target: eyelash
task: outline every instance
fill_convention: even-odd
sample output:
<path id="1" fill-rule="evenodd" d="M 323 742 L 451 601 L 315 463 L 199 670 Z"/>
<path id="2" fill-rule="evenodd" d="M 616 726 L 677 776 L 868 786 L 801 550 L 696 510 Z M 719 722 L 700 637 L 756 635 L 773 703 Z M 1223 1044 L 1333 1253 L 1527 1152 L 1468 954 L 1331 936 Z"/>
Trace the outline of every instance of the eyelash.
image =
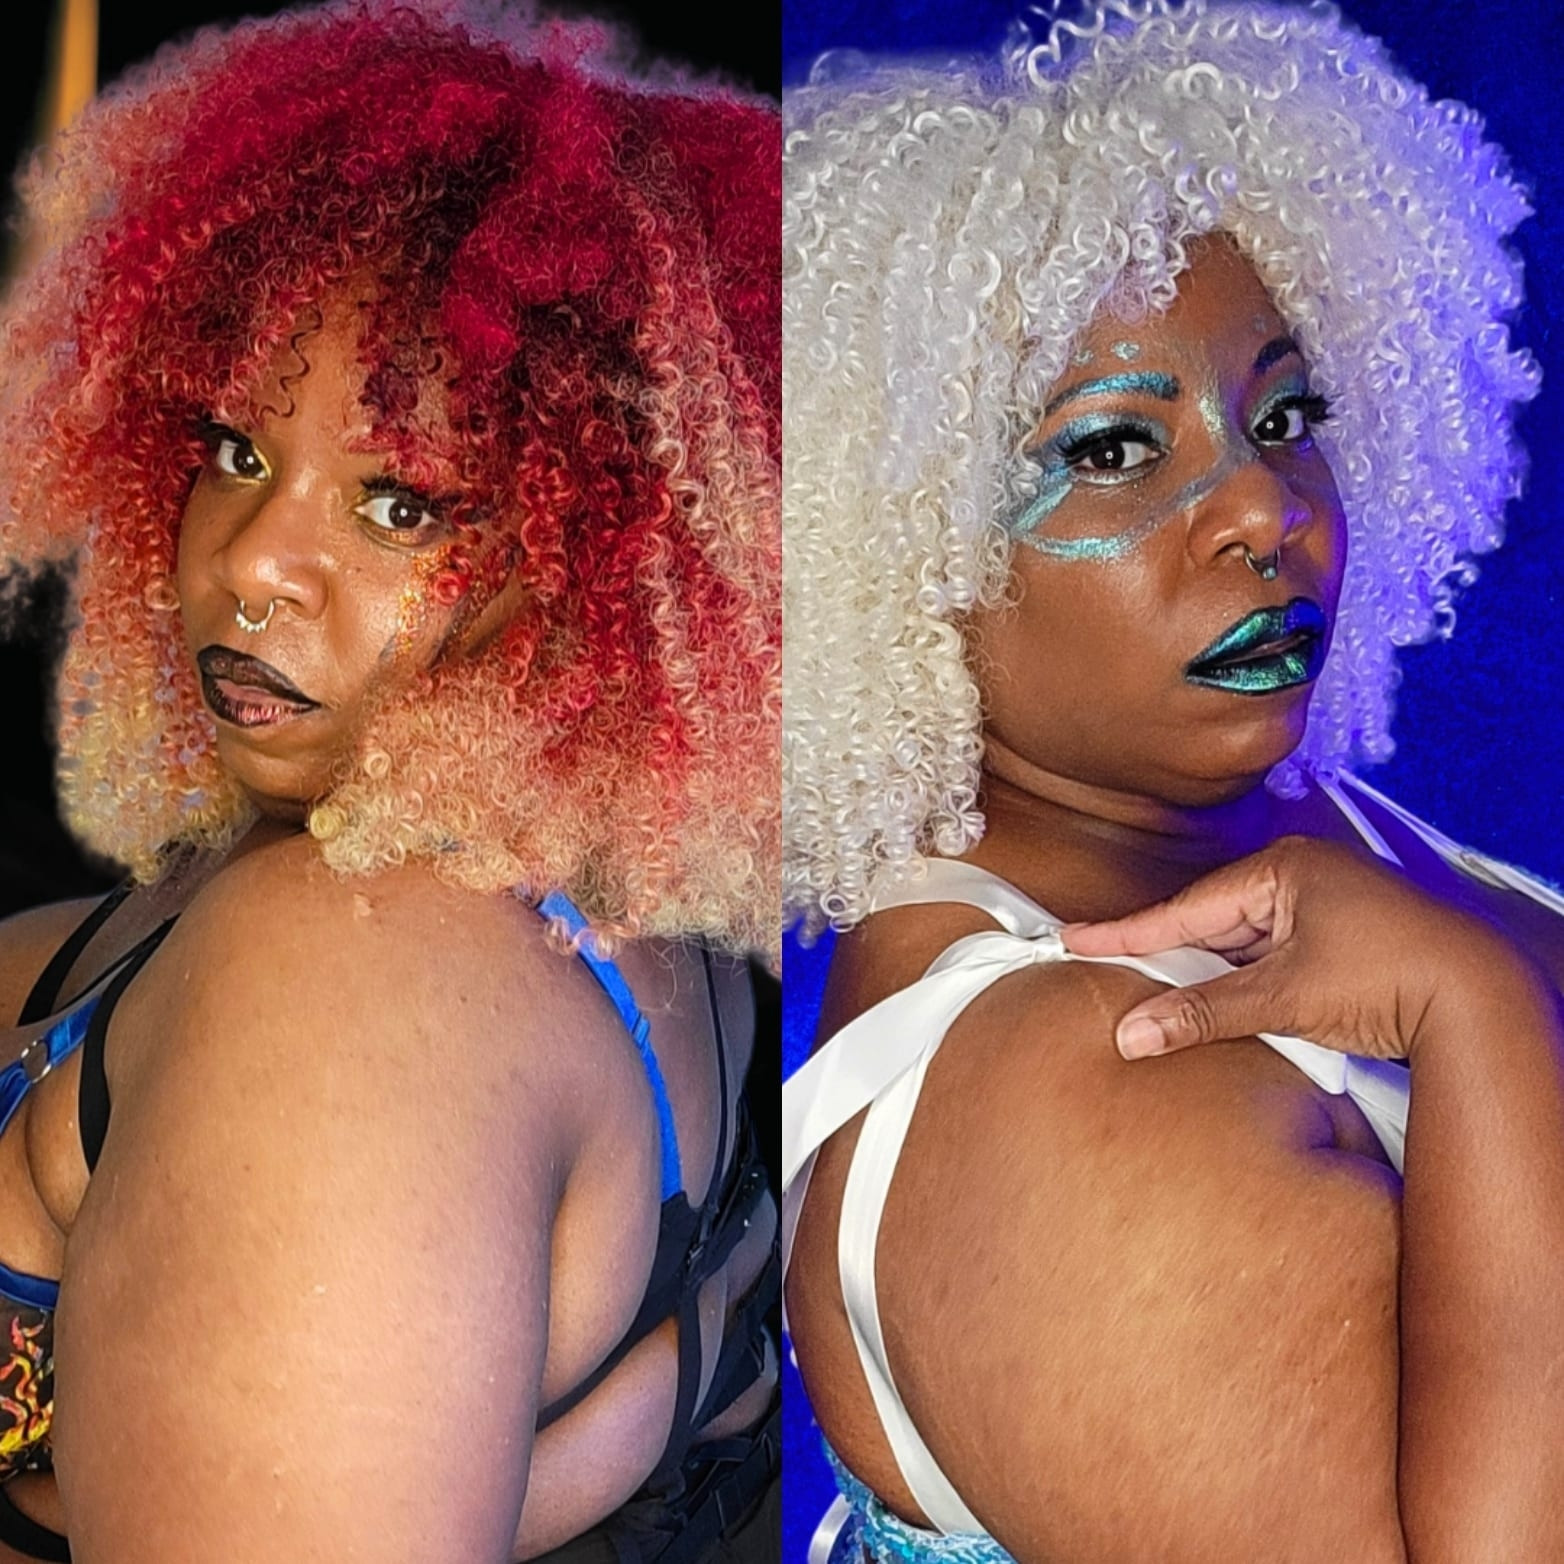
<path id="1" fill-rule="evenodd" d="M 220 476 L 244 479 L 244 475 L 224 469 L 219 463 L 222 448 L 226 445 L 234 447 L 236 454 L 248 452 L 261 461 L 251 441 L 234 429 L 215 421 L 204 421 L 199 428 L 199 437 L 207 448 L 209 464 L 216 467 Z"/>
<path id="2" fill-rule="evenodd" d="M 1286 397 L 1267 408 L 1259 421 L 1264 422 L 1277 414 L 1296 409 L 1304 415 L 1304 434 L 1296 441 L 1268 442 L 1298 446 L 1304 446 L 1310 443 L 1312 432 L 1317 426 L 1329 420 L 1332 415 L 1332 402 L 1322 395 L 1310 392 Z"/>
<path id="3" fill-rule="evenodd" d="M 1160 451 L 1162 446 L 1155 432 L 1145 426 L 1126 422 L 1083 435 L 1058 448 L 1058 457 L 1065 465 L 1073 468 L 1078 463 L 1095 454 L 1128 444 L 1143 444 Z M 1098 469 L 1098 471 L 1111 472 L 1111 468 Z"/>
<path id="4" fill-rule="evenodd" d="M 433 499 L 400 483 L 388 474 L 368 479 L 363 485 L 366 501 L 378 498 L 388 498 L 401 501 L 428 518 L 434 526 L 443 527 L 444 518 L 440 504 Z M 426 535 L 431 530 L 421 522 L 413 527 L 401 528 L 388 527 L 369 520 L 369 525 L 377 532 L 393 538 L 418 539 Z M 364 504 L 356 508 L 358 514 L 363 515 Z"/>

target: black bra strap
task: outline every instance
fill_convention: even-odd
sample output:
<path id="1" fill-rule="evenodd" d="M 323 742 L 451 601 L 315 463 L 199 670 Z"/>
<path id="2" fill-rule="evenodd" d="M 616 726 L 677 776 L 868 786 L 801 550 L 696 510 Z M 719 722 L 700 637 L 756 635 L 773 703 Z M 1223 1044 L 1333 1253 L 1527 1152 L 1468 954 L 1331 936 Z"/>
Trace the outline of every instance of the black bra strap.
<path id="1" fill-rule="evenodd" d="M 19 1510 L 4 1489 L 0 1486 L 0 1542 L 26 1556 L 56 1564 L 70 1564 L 71 1554 L 67 1538 L 28 1517 Z"/>
<path id="2" fill-rule="evenodd" d="M 131 891 L 132 883 L 128 878 L 108 893 L 58 949 L 40 974 L 24 1002 L 17 1025 L 25 1025 L 49 1017 L 56 1009 L 61 988 L 72 967 L 92 938 Z"/>
<path id="3" fill-rule="evenodd" d="M 82 1044 L 78 1097 L 78 1123 L 83 1154 L 89 1173 L 95 1170 L 107 1131 L 111 1108 L 105 1065 L 106 1036 L 113 1009 L 131 981 L 159 947 L 177 919 L 172 916 L 156 929 L 132 951 L 97 1003 Z"/>
<path id="4" fill-rule="evenodd" d="M 695 1411 L 701 1375 L 702 1338 L 700 1326 L 699 1286 L 691 1284 L 680 1300 L 677 1316 L 678 1326 L 676 1401 L 668 1438 L 662 1455 L 647 1484 L 653 1486 L 675 1474 L 683 1464 L 693 1439 Z"/>
<path id="5" fill-rule="evenodd" d="M 678 1382 L 675 1412 L 663 1454 L 650 1482 L 677 1472 L 689 1450 L 695 1430 L 701 1368 L 701 1339 L 699 1313 L 699 1287 L 724 1266 L 748 1229 L 751 1218 L 770 1187 L 765 1168 L 758 1155 L 748 1114 L 742 1113 L 737 1164 L 725 1190 L 702 1210 L 702 1235 L 686 1259 L 678 1308 Z"/>
<path id="6" fill-rule="evenodd" d="M 677 1445 L 681 1454 L 688 1437 L 679 1437 L 693 1412 L 700 1373 L 698 1320 L 694 1316 L 694 1300 L 701 1284 L 724 1263 L 743 1228 L 736 1223 L 730 1239 L 725 1231 L 741 1179 L 727 1170 L 730 1099 L 723 1033 L 710 954 L 704 945 L 700 946 L 712 1023 L 719 1080 L 719 1119 L 717 1149 L 710 1186 L 704 1205 L 696 1211 L 682 1192 L 666 1199 L 661 1210 L 657 1253 L 649 1286 L 630 1328 L 589 1375 L 538 1413 L 534 1430 L 539 1433 L 574 1409 L 613 1372 L 633 1348 L 672 1316 L 679 1319 L 679 1376 L 675 1418 L 665 1459 Z M 686 1344 L 693 1337 L 693 1358 Z"/>
<path id="7" fill-rule="evenodd" d="M 727 1175 L 728 1141 L 728 1125 L 731 1104 L 730 1100 L 725 1042 L 710 952 L 703 943 L 700 947 L 708 997 L 719 1080 L 719 1105 L 718 1138 L 711 1179 L 712 1189 L 721 1189 Z M 714 1203 L 708 1194 L 706 1206 L 711 1207 Z"/>
<path id="8" fill-rule="evenodd" d="M 746 1296 L 731 1313 L 706 1396 L 691 1417 L 696 1429 L 712 1421 L 748 1390 L 765 1369 L 771 1337 L 766 1325 L 780 1295 L 780 1257 L 774 1247 L 768 1262 Z"/>

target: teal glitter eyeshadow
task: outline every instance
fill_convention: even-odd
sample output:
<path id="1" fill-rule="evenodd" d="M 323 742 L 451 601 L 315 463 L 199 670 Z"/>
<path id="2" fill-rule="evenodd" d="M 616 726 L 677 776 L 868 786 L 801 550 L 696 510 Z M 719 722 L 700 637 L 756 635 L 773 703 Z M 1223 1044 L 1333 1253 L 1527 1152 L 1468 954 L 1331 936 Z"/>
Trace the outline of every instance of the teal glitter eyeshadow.
<path id="1" fill-rule="evenodd" d="M 1176 377 L 1157 371 L 1127 371 L 1081 383 L 1066 390 L 1047 404 L 1044 415 L 1050 414 L 1068 402 L 1086 396 L 1139 393 L 1170 401 L 1175 400 L 1181 391 Z"/>

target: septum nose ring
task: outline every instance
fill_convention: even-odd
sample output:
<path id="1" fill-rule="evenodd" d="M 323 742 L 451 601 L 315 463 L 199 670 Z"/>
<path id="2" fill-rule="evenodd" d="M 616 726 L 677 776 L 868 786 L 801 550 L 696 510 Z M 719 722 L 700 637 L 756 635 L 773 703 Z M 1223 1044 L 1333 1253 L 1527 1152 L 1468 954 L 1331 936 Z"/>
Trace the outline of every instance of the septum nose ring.
<path id="1" fill-rule="evenodd" d="M 1247 567 L 1264 581 L 1274 581 L 1279 573 L 1280 552 L 1279 548 L 1264 556 L 1256 556 L 1245 544 L 1244 556 Z"/>
<path id="2" fill-rule="evenodd" d="M 236 624 L 246 634 L 258 634 L 266 630 L 273 616 L 276 605 L 276 599 L 269 600 L 263 617 L 258 620 L 250 619 L 244 601 L 239 599 L 235 615 Z"/>

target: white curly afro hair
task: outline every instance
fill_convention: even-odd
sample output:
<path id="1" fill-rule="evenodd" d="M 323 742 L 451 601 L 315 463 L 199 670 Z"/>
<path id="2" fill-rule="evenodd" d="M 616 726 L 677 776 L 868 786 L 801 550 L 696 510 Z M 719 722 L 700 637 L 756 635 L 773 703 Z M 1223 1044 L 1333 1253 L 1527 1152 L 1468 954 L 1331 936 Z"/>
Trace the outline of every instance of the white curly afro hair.
<path id="1" fill-rule="evenodd" d="M 960 854 L 980 837 L 981 708 L 958 626 L 963 611 L 1002 599 L 1010 548 L 1002 523 L 1035 492 L 1037 470 L 1021 449 L 1081 330 L 1103 306 L 1130 321 L 1168 306 L 1197 237 L 1223 232 L 1256 269 L 1335 409 L 1319 436 L 1334 471 L 1354 538 L 1332 651 L 1314 696 L 1305 743 L 1270 784 L 1294 792 L 1298 768 L 1388 758 L 1397 648 L 1451 629 L 1453 591 L 1473 576 L 1470 557 L 1496 547 L 1524 472 L 1512 416 L 1539 385 L 1535 361 L 1510 345 L 1505 319 L 1521 300 L 1520 264 L 1503 241 L 1530 207 L 1474 110 L 1431 98 L 1331 7 L 1110 0 L 1039 44 L 1027 38 L 999 61 L 837 63 L 829 55 L 787 103 L 784 199 L 785 834 L 787 909 L 809 932 L 862 918 L 874 883 L 925 853 Z"/>

